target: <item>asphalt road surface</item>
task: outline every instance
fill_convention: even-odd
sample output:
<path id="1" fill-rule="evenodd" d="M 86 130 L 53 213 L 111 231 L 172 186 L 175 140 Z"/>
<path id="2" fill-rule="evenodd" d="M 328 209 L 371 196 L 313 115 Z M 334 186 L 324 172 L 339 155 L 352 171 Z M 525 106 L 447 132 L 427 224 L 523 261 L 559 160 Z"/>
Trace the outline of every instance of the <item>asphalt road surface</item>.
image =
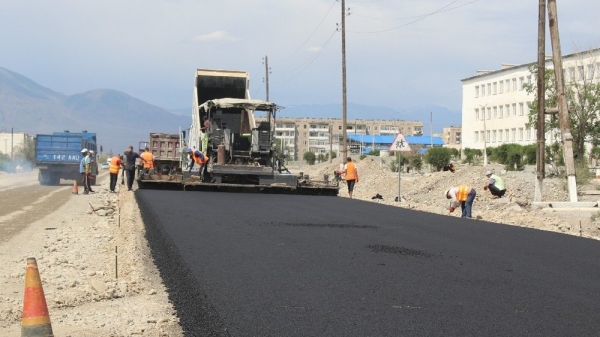
<path id="1" fill-rule="evenodd" d="M 587 336 L 600 335 L 600 242 L 567 235 L 413 211 L 343 198 L 277 195 L 138 190 L 136 194 L 148 230 L 147 234 L 154 256 L 187 335 L 194 336 Z"/>

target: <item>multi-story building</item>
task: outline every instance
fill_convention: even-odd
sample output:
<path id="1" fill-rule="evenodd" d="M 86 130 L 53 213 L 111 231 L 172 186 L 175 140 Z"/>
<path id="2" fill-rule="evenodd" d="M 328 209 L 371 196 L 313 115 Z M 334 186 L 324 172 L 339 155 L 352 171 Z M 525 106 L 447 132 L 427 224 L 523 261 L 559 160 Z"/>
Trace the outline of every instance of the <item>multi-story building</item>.
<path id="1" fill-rule="evenodd" d="M 529 120 L 530 104 L 535 98 L 534 94 L 528 94 L 523 85 L 532 83 L 535 79 L 530 70 L 531 63 L 519 65 L 502 64 L 502 68 L 494 71 L 477 71 L 477 75 L 462 80 L 463 91 L 462 108 L 462 148 L 482 149 L 486 146 L 495 147 L 507 143 L 515 143 L 523 145 L 536 143 L 536 133 L 534 128 L 526 126 Z M 565 83 L 596 81 L 600 81 L 600 48 L 587 51 L 563 56 L 563 71 Z M 546 68 L 553 72 L 553 65 L 552 60 L 549 56 L 546 61 Z M 549 143 L 554 141 L 553 137 L 546 135 L 545 140 Z"/>
<path id="2" fill-rule="evenodd" d="M 280 139 L 284 151 L 290 156 L 297 160 L 302 158 L 303 153 L 310 151 L 317 153 L 328 153 L 330 149 L 339 155 L 340 150 L 340 146 L 343 142 L 343 124 L 341 119 L 305 118 L 277 118 L 276 123 L 276 138 Z M 419 121 L 385 120 L 358 120 L 347 120 L 346 125 L 346 131 L 347 135 L 353 134 L 360 135 L 394 135 L 399 132 L 401 132 L 406 135 L 421 135 L 423 132 L 423 123 Z M 257 117 L 257 122 L 266 120 L 262 117 Z"/>
<path id="3" fill-rule="evenodd" d="M 451 126 L 443 128 L 443 133 L 441 136 L 443 140 L 446 147 L 460 149 L 462 145 L 462 126 Z"/>

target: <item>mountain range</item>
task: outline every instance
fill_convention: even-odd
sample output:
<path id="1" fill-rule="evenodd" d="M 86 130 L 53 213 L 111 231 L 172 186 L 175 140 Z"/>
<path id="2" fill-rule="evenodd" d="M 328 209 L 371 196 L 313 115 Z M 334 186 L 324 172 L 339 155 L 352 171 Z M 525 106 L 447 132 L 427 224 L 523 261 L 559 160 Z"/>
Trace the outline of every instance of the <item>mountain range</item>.
<path id="1" fill-rule="evenodd" d="M 147 140 L 150 132 L 178 133 L 179 129 L 186 129 L 191 123 L 191 107 L 170 110 L 150 104 L 120 91 L 108 89 L 97 89 L 72 95 L 66 95 L 45 87 L 22 75 L 4 68 L 0 67 L 0 131 L 8 131 L 23 132 L 34 135 L 68 130 L 72 132 L 88 131 L 97 133 L 98 144 L 103 145 L 105 152 L 120 153 L 129 145 L 137 146 L 138 142 Z M 437 106 L 424 106 L 413 109 L 409 112 L 399 112 L 391 108 L 371 106 L 349 103 L 347 107 L 347 119 L 374 119 L 417 120 L 423 122 L 426 134 L 431 127 L 430 116 L 433 116 L 433 131 L 439 133 L 444 126 L 461 125 L 461 113 Z M 342 118 L 342 104 L 301 104 L 303 105 L 285 106 L 278 113 L 278 117 L 333 118 Z"/>

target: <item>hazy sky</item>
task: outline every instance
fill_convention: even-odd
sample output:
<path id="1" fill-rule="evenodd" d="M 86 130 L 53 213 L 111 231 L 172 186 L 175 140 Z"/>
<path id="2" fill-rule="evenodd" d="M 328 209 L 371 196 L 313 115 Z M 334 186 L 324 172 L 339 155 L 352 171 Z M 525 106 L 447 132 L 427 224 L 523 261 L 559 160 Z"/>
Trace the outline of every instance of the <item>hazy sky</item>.
<path id="1" fill-rule="evenodd" d="M 342 102 L 341 55 L 341 33 L 336 31 L 336 24 L 341 23 L 341 2 L 330 0 L 56 0 L 0 0 L 0 66 L 20 73 L 49 88 L 68 94 L 103 88 L 116 89 L 153 104 L 167 108 L 185 108 L 191 106 L 194 72 L 196 68 L 211 68 L 247 70 L 251 77 L 252 98 L 265 99 L 263 57 L 268 54 L 270 73 L 270 100 L 283 105 L 337 103 Z M 537 0 L 358 0 L 345 2 L 350 14 L 346 17 L 347 95 L 349 102 L 394 108 L 400 111 L 408 111 L 422 105 L 434 104 L 458 111 L 461 107 L 461 79 L 474 75 L 477 69 L 499 69 L 501 63 L 525 63 L 535 61 L 537 50 Z M 600 0 L 557 0 L 563 54 L 600 46 Z"/>

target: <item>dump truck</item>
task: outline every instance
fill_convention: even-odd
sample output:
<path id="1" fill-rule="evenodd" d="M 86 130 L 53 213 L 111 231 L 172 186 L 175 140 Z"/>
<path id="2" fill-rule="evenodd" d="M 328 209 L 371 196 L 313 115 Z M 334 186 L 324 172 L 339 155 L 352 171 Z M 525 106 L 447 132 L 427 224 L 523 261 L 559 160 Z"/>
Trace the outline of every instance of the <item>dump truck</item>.
<path id="1" fill-rule="evenodd" d="M 38 176 L 38 180 L 41 185 L 59 185 L 60 179 L 75 180 L 80 180 L 79 165 L 82 158 L 81 150 L 85 148 L 94 151 L 94 160 L 92 160 L 92 183 L 95 184 L 98 171 L 97 163 L 95 159 L 97 147 L 96 134 L 87 132 L 75 133 L 64 131 L 51 134 L 37 134 L 35 138 L 35 159 L 36 167 L 39 171 Z"/>
<path id="2" fill-rule="evenodd" d="M 144 170 L 141 161 L 138 161 L 138 176 L 146 180 L 153 180 L 174 179 L 176 175 L 181 175 L 182 172 L 181 167 L 186 158 L 182 155 L 181 144 L 181 134 L 155 133 L 149 133 L 149 141 L 139 141 L 139 154 L 143 153 L 147 147 L 154 157 L 154 169 L 148 171 Z"/>
<path id="3" fill-rule="evenodd" d="M 184 163 L 181 174 L 175 174 L 159 179 L 141 175 L 138 181 L 139 188 L 153 188 L 216 191 L 279 193 L 321 195 L 337 195 L 339 190 L 338 182 L 325 175 L 319 180 L 311 180 L 309 176 L 292 174 L 283 165 L 283 158 L 277 158 L 274 139 L 277 111 L 281 108 L 274 103 L 249 98 L 249 75 L 243 71 L 198 69 L 195 76 L 194 105 L 192 111 L 192 121 L 186 142 L 182 142 L 181 154 L 187 164 L 190 160 L 186 151 L 200 151 L 209 158 L 208 163 L 200 167 L 196 166 L 190 171 Z M 257 124 L 254 117 L 257 112 L 265 115 L 266 120 Z"/>

